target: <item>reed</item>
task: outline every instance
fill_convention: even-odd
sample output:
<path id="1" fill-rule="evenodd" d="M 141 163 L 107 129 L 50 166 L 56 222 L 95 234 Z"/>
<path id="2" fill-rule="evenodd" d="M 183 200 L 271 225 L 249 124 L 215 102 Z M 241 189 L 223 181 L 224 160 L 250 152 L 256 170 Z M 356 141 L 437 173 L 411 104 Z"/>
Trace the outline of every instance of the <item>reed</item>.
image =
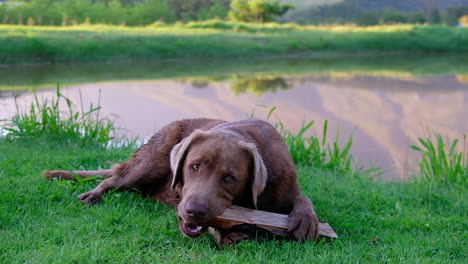
<path id="1" fill-rule="evenodd" d="M 4 124 L 3 129 L 5 130 L 6 138 L 10 140 L 39 139 L 46 139 L 74 143 L 81 145 L 95 145 L 108 146 L 114 137 L 116 129 L 114 122 L 105 116 L 101 116 L 100 97 L 96 106 L 92 102 L 86 110 L 83 104 L 82 99 L 80 99 L 80 110 L 76 109 L 76 105 L 67 97 L 63 94 L 58 83 L 54 98 L 40 98 L 34 92 L 34 98 L 27 110 L 23 111 L 19 106 L 15 97 L 16 112 L 12 118 L 8 120 L 3 120 Z M 65 110 L 61 110 L 61 106 L 65 106 Z"/>
<path id="2" fill-rule="evenodd" d="M 466 136 L 464 134 L 462 150 L 460 150 L 458 138 L 453 140 L 448 139 L 444 139 L 441 135 L 437 133 L 426 138 L 419 138 L 418 141 L 420 145 L 412 145 L 409 147 L 421 153 L 421 159 L 419 164 L 420 170 L 417 180 L 428 182 L 452 184 L 461 185 L 467 187 L 468 185 L 467 179 L 468 175 L 468 155 L 466 151 Z"/>
<path id="3" fill-rule="evenodd" d="M 347 140 L 343 148 L 340 144 L 341 133 L 339 128 L 337 131 L 334 139 L 332 142 L 328 142 L 328 120 L 325 120 L 323 126 L 321 139 L 315 135 L 307 136 L 305 135 L 311 128 L 314 125 L 315 121 L 303 124 L 299 132 L 296 134 L 284 129 L 280 129 L 282 135 L 292 155 L 293 159 L 296 164 L 304 166 L 305 165 L 322 168 L 333 169 L 341 171 L 351 171 L 354 169 L 353 162 L 353 158 L 350 152 L 353 142 L 351 134 Z"/>

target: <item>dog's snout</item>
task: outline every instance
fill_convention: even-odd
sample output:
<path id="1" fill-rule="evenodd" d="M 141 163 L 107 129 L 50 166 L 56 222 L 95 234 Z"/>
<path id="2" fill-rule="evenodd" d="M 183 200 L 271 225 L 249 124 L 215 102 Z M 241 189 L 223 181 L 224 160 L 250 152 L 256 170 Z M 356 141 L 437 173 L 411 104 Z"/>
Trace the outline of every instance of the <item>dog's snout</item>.
<path id="1" fill-rule="evenodd" d="M 186 205 L 185 209 L 188 216 L 192 218 L 195 218 L 200 219 L 206 217 L 206 216 L 208 213 L 208 207 L 206 204 L 198 202 L 188 202 Z"/>

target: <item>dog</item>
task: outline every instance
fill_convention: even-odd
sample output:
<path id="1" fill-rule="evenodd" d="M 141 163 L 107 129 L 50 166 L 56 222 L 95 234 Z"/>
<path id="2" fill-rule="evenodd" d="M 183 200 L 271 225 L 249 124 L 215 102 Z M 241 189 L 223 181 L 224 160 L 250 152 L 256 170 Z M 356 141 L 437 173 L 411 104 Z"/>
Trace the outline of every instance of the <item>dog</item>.
<path id="1" fill-rule="evenodd" d="M 310 200 L 301 194 L 298 184 L 294 163 L 286 145 L 281 136 L 271 124 L 261 120 L 245 120 L 230 122 L 220 120 L 199 118 L 175 121 L 164 127 L 154 134 L 148 142 L 135 151 L 129 160 L 114 166 L 110 169 L 95 171 L 48 171 L 43 174 L 46 179 L 59 178 L 73 180 L 76 175 L 84 178 L 94 175 L 99 175 L 105 178 L 98 186 L 88 192 L 81 194 L 79 198 L 83 204 L 98 204 L 106 192 L 113 189 L 126 190 L 135 188 L 157 200 L 177 207 L 180 229 L 187 237 L 196 237 L 206 230 L 211 219 L 219 215 L 231 204 L 249 208 L 290 215 L 288 231 L 293 239 L 300 241 L 317 238 L 319 222 Z M 210 232 L 217 238 L 218 244 L 227 245 L 253 238 L 252 234 L 241 230 L 226 232 L 210 228 Z"/>

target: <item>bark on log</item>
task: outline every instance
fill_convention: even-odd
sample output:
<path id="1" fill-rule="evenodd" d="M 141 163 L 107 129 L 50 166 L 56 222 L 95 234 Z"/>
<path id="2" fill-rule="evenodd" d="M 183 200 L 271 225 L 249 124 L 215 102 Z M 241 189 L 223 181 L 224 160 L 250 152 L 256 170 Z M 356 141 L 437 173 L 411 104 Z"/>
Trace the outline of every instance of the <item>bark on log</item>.
<path id="1" fill-rule="evenodd" d="M 264 211 L 254 210 L 237 206 L 231 206 L 226 209 L 222 215 L 214 218 L 209 226 L 225 230 L 228 230 L 235 226 L 243 224 L 253 224 L 260 228 L 267 230 L 275 235 L 288 238 L 290 236 L 287 231 L 289 220 L 288 215 L 273 213 Z M 322 222 L 319 225 L 319 237 L 339 238 L 337 235 L 328 223 Z"/>

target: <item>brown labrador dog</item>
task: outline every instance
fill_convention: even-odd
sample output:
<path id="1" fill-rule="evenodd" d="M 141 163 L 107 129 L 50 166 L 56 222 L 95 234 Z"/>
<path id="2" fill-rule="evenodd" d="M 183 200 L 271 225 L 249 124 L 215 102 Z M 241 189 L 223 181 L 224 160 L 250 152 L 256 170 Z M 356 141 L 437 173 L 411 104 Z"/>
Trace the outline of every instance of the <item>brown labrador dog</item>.
<path id="1" fill-rule="evenodd" d="M 247 120 L 232 122 L 209 119 L 188 119 L 174 122 L 162 128 L 145 144 L 137 150 L 128 161 L 118 164 L 111 169 L 96 171 L 74 171 L 73 173 L 83 178 L 93 175 L 100 175 L 106 178 L 96 188 L 79 196 L 83 204 L 96 204 L 107 191 L 117 188 L 121 190 L 136 188 L 162 202 L 177 206 L 181 232 L 190 237 L 195 237 L 205 231 L 210 220 L 223 213 L 226 207 L 233 205 L 290 215 L 289 231 L 296 240 L 304 240 L 318 237 L 318 220 L 314 212 L 312 202 L 300 193 L 294 163 L 286 145 L 278 132 L 269 123 L 259 120 Z M 250 234 L 239 231 L 226 233 L 211 229 L 221 244 L 230 244 L 251 238 Z M 74 175 L 66 171 L 51 171 L 43 173 L 46 178 L 55 178 L 74 179 Z"/>

